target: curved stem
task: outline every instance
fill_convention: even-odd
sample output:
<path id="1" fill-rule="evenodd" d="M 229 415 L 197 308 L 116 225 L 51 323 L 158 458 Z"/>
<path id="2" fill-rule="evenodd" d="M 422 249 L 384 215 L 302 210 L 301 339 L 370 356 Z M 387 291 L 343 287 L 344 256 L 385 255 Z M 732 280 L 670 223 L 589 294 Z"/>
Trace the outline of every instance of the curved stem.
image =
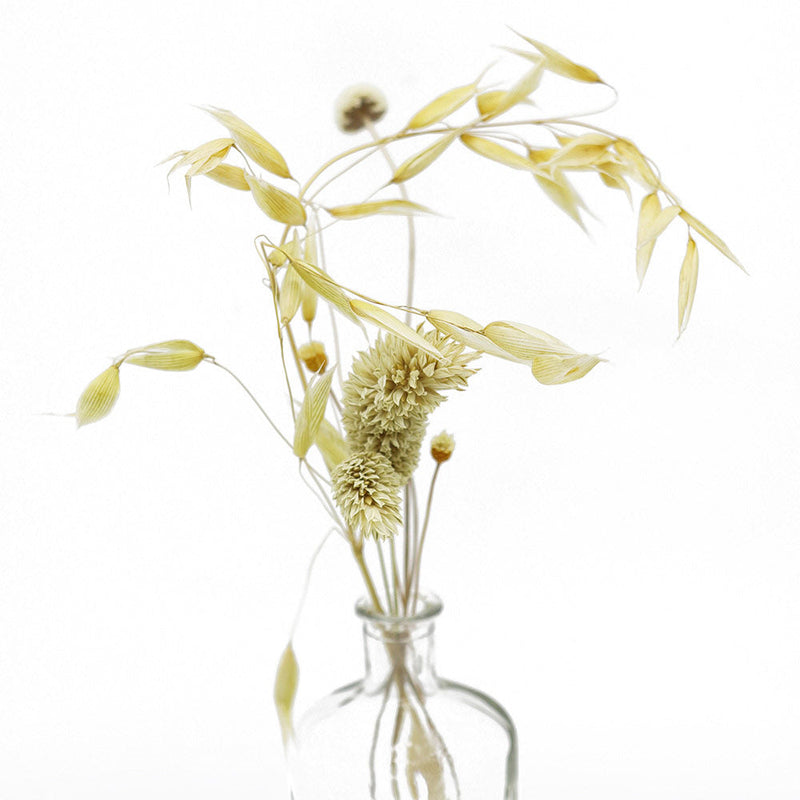
<path id="1" fill-rule="evenodd" d="M 206 356 L 204 360 L 218 367 L 229 374 L 245 391 L 271 426 L 288 447 L 292 450 L 292 445 L 276 425 L 252 393 L 236 374 L 220 363 L 212 356 Z"/>

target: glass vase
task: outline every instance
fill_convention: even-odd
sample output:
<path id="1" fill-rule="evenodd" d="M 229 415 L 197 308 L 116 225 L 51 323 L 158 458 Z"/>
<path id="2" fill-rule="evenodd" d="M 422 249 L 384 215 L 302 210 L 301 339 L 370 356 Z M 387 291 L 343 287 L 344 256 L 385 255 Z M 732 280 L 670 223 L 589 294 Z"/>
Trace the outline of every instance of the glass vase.
<path id="1" fill-rule="evenodd" d="M 288 752 L 293 800 L 517 800 L 517 747 L 514 723 L 498 703 L 479 691 L 437 676 L 434 660 L 434 627 L 443 606 L 436 596 L 422 597 L 418 612 L 408 617 L 377 616 L 365 600 L 356 605 L 356 613 L 362 619 L 366 670 L 363 679 L 342 687 L 312 707 L 300 721 Z"/>

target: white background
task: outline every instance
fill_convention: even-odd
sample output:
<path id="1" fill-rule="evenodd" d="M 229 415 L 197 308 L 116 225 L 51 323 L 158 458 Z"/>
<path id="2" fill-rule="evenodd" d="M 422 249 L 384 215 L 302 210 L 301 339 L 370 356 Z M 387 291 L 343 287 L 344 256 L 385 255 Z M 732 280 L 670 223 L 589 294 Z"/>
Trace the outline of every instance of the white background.
<path id="1" fill-rule="evenodd" d="M 191 338 L 241 375 L 286 429 L 288 414 L 253 236 L 275 228 L 245 196 L 198 179 L 190 211 L 178 177 L 168 194 L 162 157 L 225 133 L 194 105 L 231 107 L 277 145 L 299 177 L 351 142 L 331 125 L 333 98 L 349 83 L 368 79 L 384 88 L 392 106 L 383 129 L 399 128 L 416 109 L 443 90 L 469 81 L 515 39 L 506 23 L 593 67 L 621 92 L 618 106 L 595 121 L 633 138 L 653 158 L 685 205 L 719 233 L 749 268 L 749 278 L 701 241 L 699 287 L 689 330 L 675 343 L 677 277 L 685 240 L 679 222 L 659 242 L 644 289 L 637 293 L 633 256 L 635 218 L 621 194 L 602 190 L 596 177 L 577 182 L 597 216 L 588 239 L 537 191 L 531 179 L 455 148 L 409 188 L 444 216 L 420 221 L 419 306 L 455 308 L 481 320 L 520 319 L 610 359 L 582 381 L 562 387 L 540 387 L 523 367 L 485 360 L 469 391 L 450 399 L 431 424 L 456 433 L 457 453 L 441 476 L 423 580 L 446 600 L 439 631 L 439 671 L 492 693 L 511 711 L 520 732 L 521 798 L 796 800 L 800 795 L 800 587 L 798 424 L 798 15 L 796 3 L 675 2 L 477 3 L 71 2 L 5 2 L 0 47 L 3 79 L 0 307 L 2 509 L 0 545 L 0 799 L 5 800 L 287 797 L 278 730 L 271 703 L 273 670 L 288 635 L 308 560 L 327 522 L 297 478 L 293 461 L 234 382 L 211 366 L 177 375 L 123 368 L 120 403 L 105 422 L 76 432 L 68 413 L 85 384 L 127 348 L 174 337 Z M 343 544 L 332 540 L 321 555 L 295 644 L 303 671 L 298 710 L 360 671 L 359 629 L 350 609 L 362 587 Z M 402 300 L 403 222 L 392 220 L 330 233 L 328 267 L 343 282 Z M 597 107 L 609 93 L 549 77 L 542 91 L 547 113 Z M 523 66 L 508 55 L 493 75 L 510 78 Z M 370 188 L 387 177 L 377 160 Z"/>

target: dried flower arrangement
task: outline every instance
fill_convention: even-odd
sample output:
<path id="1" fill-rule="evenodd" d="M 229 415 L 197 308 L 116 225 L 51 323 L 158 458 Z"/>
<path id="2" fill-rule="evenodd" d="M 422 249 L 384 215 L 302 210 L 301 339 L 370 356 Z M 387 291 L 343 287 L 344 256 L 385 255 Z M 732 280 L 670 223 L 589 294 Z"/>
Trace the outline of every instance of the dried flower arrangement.
<path id="1" fill-rule="evenodd" d="M 688 239 L 678 278 L 678 337 L 688 324 L 697 282 L 698 260 L 697 235 L 744 269 L 723 241 L 683 207 L 662 180 L 654 163 L 629 139 L 577 118 L 521 115 L 547 73 L 581 83 L 606 85 L 596 73 L 536 40 L 521 35 L 525 49 L 505 48 L 529 64 L 522 76 L 508 88 L 484 88 L 485 71 L 473 81 L 443 93 L 416 112 L 402 129 L 385 136 L 374 127 L 387 110 L 386 98 L 374 87 L 359 84 L 343 93 L 336 106 L 337 126 L 346 133 L 368 132 L 370 138 L 329 158 L 302 183 L 295 179 L 279 150 L 230 110 L 206 108 L 229 135 L 171 155 L 171 173 L 184 169 L 187 193 L 194 178 L 204 176 L 249 195 L 277 228 L 274 236 L 259 235 L 255 241 L 270 291 L 294 432 L 283 432 L 238 377 L 193 342 L 173 340 L 128 350 L 86 387 L 74 412 L 79 426 L 98 421 L 110 412 L 120 391 L 119 374 L 123 364 L 173 371 L 191 370 L 203 362 L 222 368 L 240 383 L 284 444 L 298 457 L 302 473 L 350 548 L 375 612 L 395 617 L 413 616 L 418 603 L 421 563 L 437 473 L 454 451 L 454 437 L 442 432 L 429 442 L 435 465 L 424 507 L 417 504 L 414 478 L 430 415 L 453 390 L 463 390 L 476 370 L 474 361 L 485 354 L 524 364 L 541 384 L 554 385 L 581 379 L 604 359 L 577 351 L 546 332 L 517 322 L 497 321 L 484 324 L 451 310 L 424 310 L 414 306 L 415 249 L 414 218 L 431 210 L 410 200 L 405 186 L 457 142 L 479 157 L 530 174 L 547 197 L 582 228 L 585 205 L 567 176 L 575 172 L 595 173 L 605 186 L 622 192 L 633 202 L 631 181 L 644 189 L 639 208 L 635 264 L 639 283 L 644 280 L 657 239 L 677 217 L 687 225 Z M 325 257 L 324 232 L 333 225 L 378 215 L 405 217 L 409 232 L 408 287 L 404 304 L 371 298 L 338 280 L 340 269 Z M 334 205 L 321 202 L 318 197 L 342 175 L 375 153 L 384 156 L 392 175 L 364 200 Z M 290 642 L 279 667 L 274 695 L 285 736 L 291 732 L 291 711 L 297 683 L 297 664 Z M 342 377 L 337 326 L 343 319 L 366 332 L 364 322 L 381 329 L 368 348 L 354 358 L 348 377 Z M 397 142 L 419 140 L 423 146 L 397 166 L 390 151 Z M 319 337 L 318 298 L 331 308 L 327 343 Z M 280 188 L 259 175 L 258 168 L 292 184 L 294 189 Z M 528 141 L 524 134 L 534 130 L 549 138 L 546 143 Z M 472 103 L 476 109 L 461 123 L 452 120 Z M 227 162 L 233 152 L 244 166 Z"/>

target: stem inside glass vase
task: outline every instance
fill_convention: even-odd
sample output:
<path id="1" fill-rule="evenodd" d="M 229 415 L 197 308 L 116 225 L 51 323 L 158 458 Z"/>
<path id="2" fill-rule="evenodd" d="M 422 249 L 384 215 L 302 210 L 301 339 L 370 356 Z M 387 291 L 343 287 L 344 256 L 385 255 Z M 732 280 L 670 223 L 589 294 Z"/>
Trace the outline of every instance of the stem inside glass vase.
<path id="1" fill-rule="evenodd" d="M 377 784 L 376 764 L 379 740 L 383 724 L 387 722 L 391 728 L 389 772 L 393 799 L 402 797 L 400 783 L 404 778 L 412 797 L 420 797 L 420 780 L 426 784 L 428 798 L 461 797 L 456 769 L 444 738 L 427 708 L 427 696 L 436 691 L 433 636 L 434 623 L 443 608 L 440 599 L 433 595 L 422 595 L 419 613 L 404 617 L 377 614 L 367 599 L 357 603 L 356 612 L 364 621 L 366 674 L 365 689 L 382 695 L 381 705 L 375 720 L 369 758 L 370 798 L 376 798 Z M 403 755 L 406 764 L 405 775 L 400 776 L 399 763 Z M 393 708 L 391 720 L 384 720 L 389 705 Z M 406 753 L 400 753 L 405 743 Z"/>
<path id="2" fill-rule="evenodd" d="M 421 593 L 417 613 L 405 617 L 376 612 L 370 597 L 358 603 L 355 610 L 362 623 L 366 672 L 361 679 L 341 687 L 309 709 L 300 721 L 290 757 L 294 800 L 352 800 L 358 798 L 381 800 L 516 800 L 517 750 L 514 724 L 499 704 L 481 692 L 440 677 L 435 664 L 435 626 L 443 605 L 437 596 Z"/>

